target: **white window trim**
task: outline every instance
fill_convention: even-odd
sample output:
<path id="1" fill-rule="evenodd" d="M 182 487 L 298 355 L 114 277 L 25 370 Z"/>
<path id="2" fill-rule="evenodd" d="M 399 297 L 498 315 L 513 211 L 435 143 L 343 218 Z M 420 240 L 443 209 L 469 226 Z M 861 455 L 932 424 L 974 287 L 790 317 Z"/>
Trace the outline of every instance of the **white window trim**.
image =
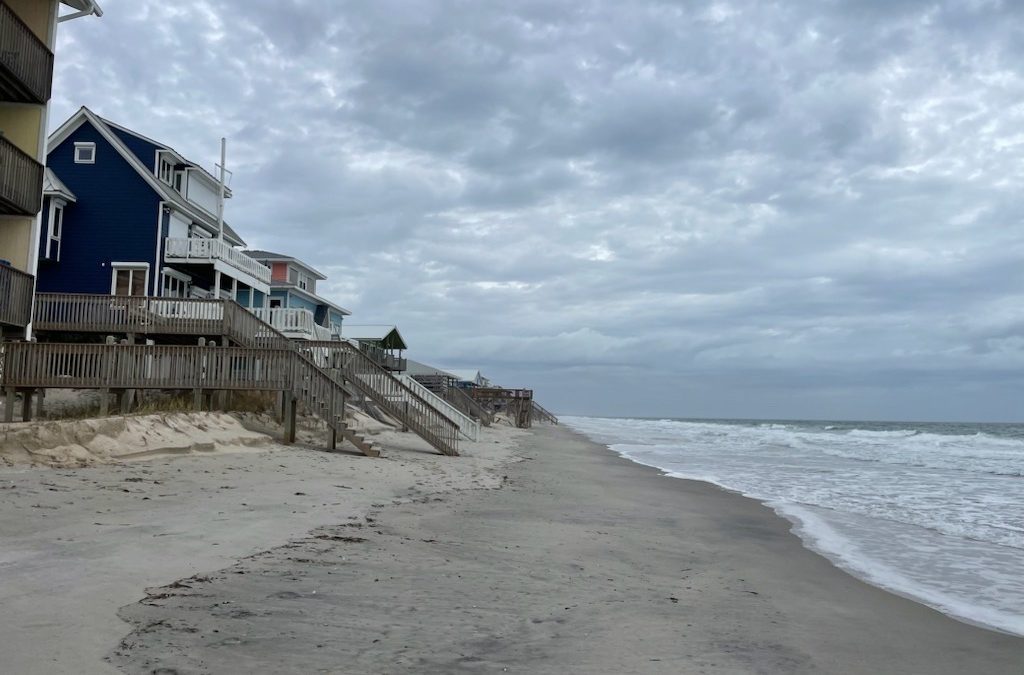
<path id="1" fill-rule="evenodd" d="M 66 200 L 55 198 L 51 198 L 50 207 L 48 213 L 46 246 L 45 251 L 45 258 L 48 260 L 52 259 L 59 262 L 60 258 L 60 253 L 64 227 L 63 219 L 64 215 L 64 210 L 67 204 Z M 55 217 L 57 209 L 61 211 L 61 232 L 59 236 L 55 236 L 54 231 Z M 57 249 L 56 256 L 52 255 L 52 245 L 55 241 Z"/>
<path id="2" fill-rule="evenodd" d="M 168 159 L 166 155 L 161 155 L 157 164 L 157 176 L 160 181 L 169 186 L 173 186 L 175 172 L 174 163 Z M 165 178 L 163 174 L 165 165 L 168 167 L 169 175 Z"/>
<path id="3" fill-rule="evenodd" d="M 77 164 L 94 164 L 96 159 L 96 142 L 75 142 L 74 145 L 75 150 L 74 161 Z M 81 151 L 87 149 L 91 150 L 91 158 L 87 160 L 81 158 Z"/>
<path id="4" fill-rule="evenodd" d="M 116 288 L 117 272 L 121 270 L 145 270 L 144 282 L 143 285 L 144 295 L 148 295 L 150 264 L 147 262 L 111 262 L 110 265 L 112 270 L 111 275 L 111 286 L 110 295 L 116 295 Z"/>

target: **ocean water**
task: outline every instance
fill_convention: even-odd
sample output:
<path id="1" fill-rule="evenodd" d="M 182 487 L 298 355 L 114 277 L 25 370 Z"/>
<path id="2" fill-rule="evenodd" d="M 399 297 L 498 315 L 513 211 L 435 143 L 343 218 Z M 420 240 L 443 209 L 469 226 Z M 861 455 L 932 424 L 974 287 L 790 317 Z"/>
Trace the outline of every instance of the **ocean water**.
<path id="1" fill-rule="evenodd" d="M 804 544 L 865 581 L 914 599 L 961 620 L 1024 636 L 1024 425 L 979 424 L 691 420 L 564 417 L 562 422 L 634 461 L 662 469 L 671 476 L 707 481 L 762 501 L 792 522 Z"/>

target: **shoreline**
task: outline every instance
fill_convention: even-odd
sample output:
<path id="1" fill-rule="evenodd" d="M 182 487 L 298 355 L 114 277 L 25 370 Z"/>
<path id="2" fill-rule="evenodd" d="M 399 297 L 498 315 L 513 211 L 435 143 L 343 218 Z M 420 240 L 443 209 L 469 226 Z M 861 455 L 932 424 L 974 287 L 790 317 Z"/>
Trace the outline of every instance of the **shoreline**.
<path id="1" fill-rule="evenodd" d="M 249 557 L 204 578 L 153 590 L 144 602 L 122 607 L 121 616 L 137 627 L 110 658 L 128 673 L 168 667 L 187 672 L 291 671 L 312 672 L 452 672 L 488 670 L 529 673 L 829 672 L 844 673 L 1019 673 L 1024 659 L 1024 640 L 956 621 L 926 606 L 860 581 L 802 545 L 789 523 L 764 504 L 705 482 L 672 479 L 565 428 L 540 427 L 521 437 L 513 454 L 523 460 L 502 465 L 501 489 L 408 494 L 352 523 Z"/>
<path id="2" fill-rule="evenodd" d="M 872 571 L 859 568 L 853 563 L 820 544 L 822 538 L 820 533 L 811 533 L 806 521 L 808 515 L 800 516 L 793 512 L 787 512 L 786 507 L 730 487 L 709 478 L 687 475 L 638 460 L 616 450 L 609 445 L 589 438 L 584 432 L 567 427 L 587 440 L 603 447 L 613 455 L 644 468 L 651 469 L 668 478 L 705 484 L 732 495 L 752 501 L 769 509 L 780 519 L 790 524 L 790 530 L 805 549 L 822 557 L 839 570 L 868 585 L 938 612 L 963 624 L 1015 638 L 1024 638 L 1023 634 L 955 612 L 948 607 L 937 602 L 930 602 L 925 593 L 915 594 L 875 578 Z M 790 506 L 791 511 L 800 510 L 798 506 Z M 807 534 L 801 534 L 801 530 L 805 530 Z"/>

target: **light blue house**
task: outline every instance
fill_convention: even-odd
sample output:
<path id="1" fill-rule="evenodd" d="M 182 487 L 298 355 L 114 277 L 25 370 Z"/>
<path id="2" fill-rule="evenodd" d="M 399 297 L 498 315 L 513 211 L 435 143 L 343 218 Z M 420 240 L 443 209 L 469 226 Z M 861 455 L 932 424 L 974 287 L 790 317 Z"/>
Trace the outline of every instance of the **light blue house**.
<path id="1" fill-rule="evenodd" d="M 238 300 L 243 306 L 250 307 L 255 314 L 289 337 L 310 340 L 336 340 L 341 338 L 343 318 L 352 312 L 316 294 L 317 283 L 326 279 L 324 275 L 311 266 L 291 256 L 262 250 L 247 250 L 244 254 L 270 268 L 270 291 L 266 308 L 260 308 L 259 297 L 254 304 L 246 293 L 239 293 Z"/>

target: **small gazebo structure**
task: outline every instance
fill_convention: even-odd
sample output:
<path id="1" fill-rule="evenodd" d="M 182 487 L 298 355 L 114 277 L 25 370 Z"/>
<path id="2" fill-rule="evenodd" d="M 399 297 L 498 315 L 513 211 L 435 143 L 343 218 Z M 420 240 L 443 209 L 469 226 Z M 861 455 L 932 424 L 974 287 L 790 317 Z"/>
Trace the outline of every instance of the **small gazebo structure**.
<path id="1" fill-rule="evenodd" d="M 396 325 L 356 325 L 345 323 L 342 327 L 341 338 L 357 344 L 361 350 L 376 361 L 381 367 L 394 372 L 402 372 L 406 370 L 406 359 L 402 357 L 402 352 L 408 348 Z"/>

